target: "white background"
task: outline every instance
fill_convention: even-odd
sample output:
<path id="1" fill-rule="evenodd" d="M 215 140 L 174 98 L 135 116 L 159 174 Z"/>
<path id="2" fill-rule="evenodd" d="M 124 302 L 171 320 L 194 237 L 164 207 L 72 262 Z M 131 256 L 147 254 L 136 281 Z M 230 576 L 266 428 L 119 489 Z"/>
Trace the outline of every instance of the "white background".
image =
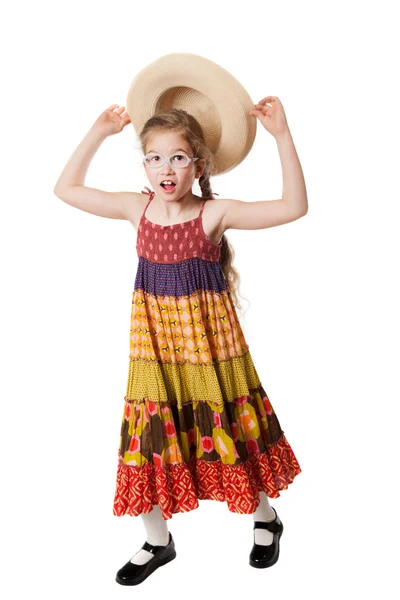
<path id="1" fill-rule="evenodd" d="M 1 336 L 2 570 L 3 598 L 117 598 L 149 593 L 169 598 L 301 598 L 317 599 L 397 597 L 398 495 L 394 494 L 398 476 L 399 322 L 398 266 L 399 166 L 398 24 L 392 2 L 182 2 L 9 2 L 1 17 L 2 88 L 2 212 L 1 216 L 2 284 Z M 65 204 L 52 191 L 65 163 L 100 113 L 113 103 L 124 105 L 131 80 L 145 65 L 170 52 L 193 52 L 220 64 L 241 82 L 255 102 L 270 94 L 281 98 L 306 180 L 309 208 L 307 216 L 284 226 L 254 231 L 229 230 L 226 234 L 236 250 L 235 264 L 242 275 L 241 292 L 251 303 L 242 321 L 255 366 L 303 471 L 279 498 L 270 500 L 284 523 L 280 559 L 272 569 L 253 569 L 247 561 L 253 543 L 252 516 L 230 513 L 225 503 L 201 501 L 198 510 L 175 514 L 168 524 L 175 540 L 178 557 L 131 591 L 115 583 L 115 572 L 144 544 L 145 532 L 140 518 L 112 515 L 120 426 L 128 367 L 131 296 L 137 264 L 135 231 L 129 222 L 96 217 Z M 210 180 L 219 197 L 255 201 L 281 198 L 282 172 L 275 139 L 258 123 L 255 143 L 247 158 L 233 171 Z M 147 185 L 132 126 L 121 133 L 106 140 L 93 159 L 85 184 L 110 191 L 140 191 Z"/>

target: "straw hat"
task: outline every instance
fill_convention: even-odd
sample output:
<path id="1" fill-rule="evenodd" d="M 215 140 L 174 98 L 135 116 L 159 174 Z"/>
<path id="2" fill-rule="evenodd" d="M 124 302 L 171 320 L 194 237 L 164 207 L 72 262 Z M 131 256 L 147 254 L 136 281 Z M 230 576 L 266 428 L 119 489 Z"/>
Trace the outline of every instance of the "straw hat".
<path id="1" fill-rule="evenodd" d="M 215 167 L 211 175 L 226 173 L 240 164 L 250 151 L 255 140 L 257 119 L 247 113 L 255 107 L 251 97 L 239 82 L 226 70 L 211 60 L 191 53 L 173 53 L 165 55 L 151 63 L 139 72 L 133 80 L 129 89 L 126 104 L 126 109 L 138 136 L 146 121 L 156 113 L 171 108 L 183 109 L 196 118 L 202 127 L 207 145 L 215 156 Z"/>

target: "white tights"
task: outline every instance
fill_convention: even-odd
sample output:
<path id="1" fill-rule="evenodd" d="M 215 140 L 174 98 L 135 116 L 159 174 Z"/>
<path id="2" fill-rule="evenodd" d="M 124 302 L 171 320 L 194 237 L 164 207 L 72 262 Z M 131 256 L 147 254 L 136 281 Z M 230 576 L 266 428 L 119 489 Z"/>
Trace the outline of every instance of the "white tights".
<path id="1" fill-rule="evenodd" d="M 256 510 L 253 514 L 253 521 L 262 521 L 266 522 L 271 521 L 275 519 L 275 513 L 271 506 L 269 502 L 268 497 L 263 491 L 260 491 L 260 503 Z M 260 529 L 256 528 L 254 531 L 254 540 L 256 544 L 265 545 L 270 545 L 273 540 L 273 533 L 269 531 L 264 529 Z"/>
<path id="2" fill-rule="evenodd" d="M 167 524 L 167 521 L 162 518 L 161 511 L 159 505 L 153 505 L 153 509 L 148 513 L 141 513 L 141 517 L 145 527 L 147 535 L 147 542 L 153 545 L 167 545 L 169 540 L 169 532 Z M 147 563 L 153 556 L 153 554 L 141 548 L 130 560 L 130 562 L 141 565 Z"/>
<path id="3" fill-rule="evenodd" d="M 169 533 L 167 521 L 162 518 L 159 505 L 153 505 L 153 509 L 148 513 L 141 513 L 141 517 L 145 527 L 147 535 L 147 542 L 154 545 L 167 545 L 169 540 Z M 267 495 L 262 491 L 260 491 L 260 503 L 253 515 L 253 521 L 269 521 L 274 520 L 275 514 L 269 502 Z M 254 539 L 255 543 L 263 545 L 268 545 L 272 543 L 273 539 L 273 534 L 267 530 L 261 529 L 254 529 Z M 132 563 L 141 565 L 147 563 L 154 555 L 142 548 L 130 559 Z"/>

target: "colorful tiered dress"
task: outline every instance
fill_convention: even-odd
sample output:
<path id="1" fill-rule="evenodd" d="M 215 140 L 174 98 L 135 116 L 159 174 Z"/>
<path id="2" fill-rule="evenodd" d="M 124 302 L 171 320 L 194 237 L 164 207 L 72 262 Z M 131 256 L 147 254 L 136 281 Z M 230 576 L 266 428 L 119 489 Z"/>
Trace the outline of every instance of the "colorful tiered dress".
<path id="1" fill-rule="evenodd" d="M 165 520 L 172 518 L 174 513 L 190 511 L 199 507 L 199 500 L 225 501 L 230 512 L 244 514 L 254 513 L 259 504 L 259 491 L 263 490 L 271 499 L 280 496 L 279 490 L 287 489 L 301 469 L 256 371 L 219 261 L 222 243 L 214 244 L 204 232 L 202 218 L 205 200 L 197 218 L 178 224 L 164 226 L 150 222 L 144 214 L 155 193 L 147 188 L 150 197 L 139 223 L 136 246 L 139 259 L 132 300 L 128 378 L 122 419 L 113 514 L 117 516 L 149 513 L 157 503 Z"/>

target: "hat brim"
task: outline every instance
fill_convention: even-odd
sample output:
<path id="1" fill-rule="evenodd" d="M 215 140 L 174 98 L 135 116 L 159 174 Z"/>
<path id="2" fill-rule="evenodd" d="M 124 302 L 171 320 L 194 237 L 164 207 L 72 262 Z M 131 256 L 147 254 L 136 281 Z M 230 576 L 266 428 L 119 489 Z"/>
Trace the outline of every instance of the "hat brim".
<path id="1" fill-rule="evenodd" d="M 249 153 L 253 145 L 256 133 L 257 119 L 247 113 L 254 107 L 251 98 L 240 82 L 221 66 L 206 58 L 190 53 L 175 53 L 162 56 L 141 70 L 131 83 L 127 97 L 126 108 L 135 131 L 139 135 L 146 121 L 156 113 L 171 108 L 179 108 L 185 110 L 196 118 L 202 127 L 207 145 L 214 154 L 215 166 L 211 175 L 223 174 L 239 165 Z"/>

